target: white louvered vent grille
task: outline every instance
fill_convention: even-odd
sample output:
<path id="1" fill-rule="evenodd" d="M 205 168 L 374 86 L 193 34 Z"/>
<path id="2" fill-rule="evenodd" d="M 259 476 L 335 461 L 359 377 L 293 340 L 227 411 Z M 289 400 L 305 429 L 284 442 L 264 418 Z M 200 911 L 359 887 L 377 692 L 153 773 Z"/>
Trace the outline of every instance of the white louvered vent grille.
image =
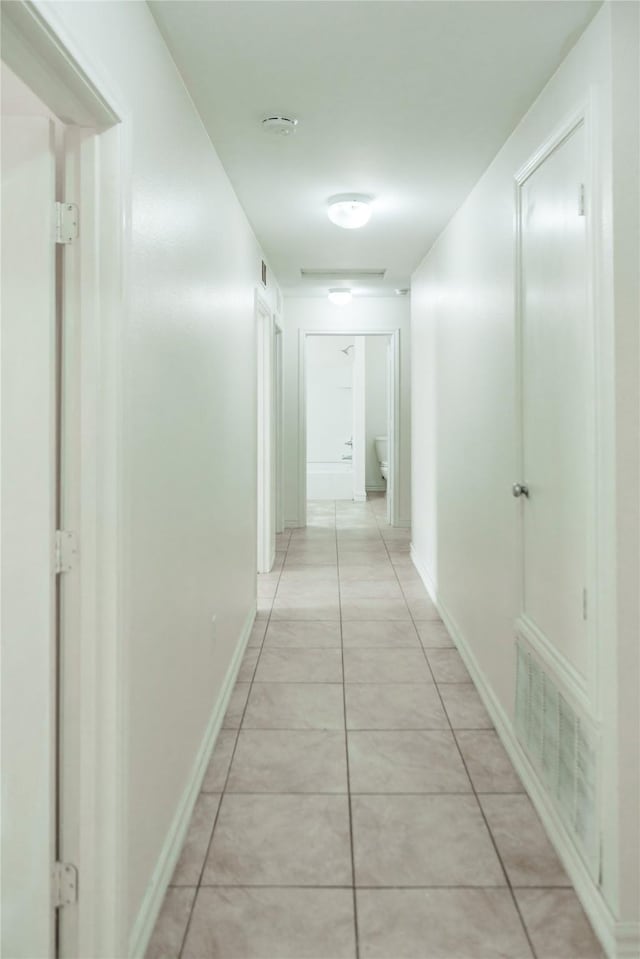
<path id="1" fill-rule="evenodd" d="M 597 876 L 599 868 L 599 850 L 597 804 L 597 735 L 590 725 L 573 707 L 557 688 L 552 676 L 545 671 L 522 640 L 517 642 L 516 729 L 518 736 L 547 791 L 552 798 L 576 846 L 589 867 L 592 875 Z"/>

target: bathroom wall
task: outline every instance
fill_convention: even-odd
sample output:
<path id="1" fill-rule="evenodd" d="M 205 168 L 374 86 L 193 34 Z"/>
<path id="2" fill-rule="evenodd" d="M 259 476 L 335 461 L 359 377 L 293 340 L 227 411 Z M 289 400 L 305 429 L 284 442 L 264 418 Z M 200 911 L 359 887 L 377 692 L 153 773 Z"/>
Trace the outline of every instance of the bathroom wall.
<path id="1" fill-rule="evenodd" d="M 319 336 L 309 338 L 307 344 L 307 463 L 323 463 L 342 462 L 342 457 L 351 453 L 351 448 L 344 443 L 352 438 L 353 424 L 353 365 L 354 359 L 353 338 L 341 336 Z M 348 355 L 342 351 L 350 346 Z"/>
<path id="2" fill-rule="evenodd" d="M 388 427 L 388 338 L 380 336 L 368 336 L 365 341 L 366 357 L 365 373 L 366 407 L 365 415 L 366 421 L 366 489 L 370 491 L 386 489 L 386 483 L 381 475 L 375 447 L 375 437 L 387 435 Z"/>

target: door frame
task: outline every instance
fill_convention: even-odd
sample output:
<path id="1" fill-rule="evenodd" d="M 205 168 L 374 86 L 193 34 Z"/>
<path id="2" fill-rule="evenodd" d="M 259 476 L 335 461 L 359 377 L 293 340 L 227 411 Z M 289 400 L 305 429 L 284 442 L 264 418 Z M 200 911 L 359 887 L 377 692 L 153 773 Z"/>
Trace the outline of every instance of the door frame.
<path id="1" fill-rule="evenodd" d="M 598 172 L 595 168 L 593 101 L 589 98 L 571 112 L 514 175 L 515 199 L 516 275 L 515 279 L 516 301 L 515 343 L 516 347 L 516 482 L 525 482 L 523 422 L 524 407 L 523 330 L 524 323 L 522 242 L 523 238 L 522 190 L 529 177 L 581 126 L 585 129 L 585 176 L 586 256 L 588 267 L 585 343 L 586 455 L 589 466 L 585 480 L 586 513 L 590 520 L 587 525 L 585 572 L 588 608 L 586 631 L 588 646 L 588 674 L 585 681 L 567 660 L 552 645 L 545 636 L 521 615 L 524 595 L 524 512 L 527 504 L 518 499 L 517 552 L 519 566 L 516 633 L 525 639 L 558 678 L 576 706 L 594 720 L 600 719 L 600 703 L 598 641 L 608 601 L 605 590 L 609 587 L 601 559 L 608 549 L 602 518 L 607 508 L 602 495 L 604 478 L 600 464 L 599 445 L 606 402 L 603 392 L 604 361 L 599 361 L 597 343 L 598 280 L 601 268 L 593 214 L 598 207 Z"/>
<path id="2" fill-rule="evenodd" d="M 313 336 L 341 336 L 356 337 L 381 336 L 389 339 L 391 351 L 389 394 L 390 407 L 388 440 L 390 455 L 390 473 L 387 483 L 387 522 L 392 526 L 398 524 L 400 484 L 398 480 L 400 463 L 400 362 L 401 332 L 400 328 L 382 330 L 371 330 L 335 329 L 325 330 L 303 329 L 299 330 L 298 357 L 298 516 L 303 527 L 307 524 L 307 376 L 306 370 L 307 356 L 307 338 Z"/>
<path id="3" fill-rule="evenodd" d="M 274 319 L 274 361 L 275 383 L 275 421 L 276 435 L 275 439 L 276 461 L 276 503 L 275 530 L 276 534 L 282 533 L 285 527 L 284 512 L 284 386 L 283 367 L 284 359 L 283 344 L 284 340 L 283 329 L 279 316 L 275 314 Z"/>
<path id="4" fill-rule="evenodd" d="M 351 449 L 353 476 L 353 502 L 367 502 L 366 478 L 366 339 L 360 336 L 354 338 L 354 344 L 352 374 L 352 445 Z"/>
<path id="5" fill-rule="evenodd" d="M 65 924 L 68 955 L 127 955 L 126 851 L 127 739 L 127 658 L 124 626 L 126 603 L 123 581 L 125 508 L 122 454 L 123 334 L 128 305 L 127 254 L 130 241 L 131 125 L 129 113 L 91 60 L 80 50 L 53 9 L 47 5 L 21 1 L 3 5 L 2 59 L 30 89 L 77 134 L 71 151 L 76 182 L 75 196 L 66 200 L 80 204 L 81 232 L 65 267 L 64 317 L 77 325 L 76 353 L 64 375 L 77 400 L 75 450 L 81 469 L 71 478 L 77 515 L 71 517 L 80 546 L 78 563 L 66 576 L 74 608 L 69 613 L 69 633 L 64 636 L 65 656 L 72 659 L 76 701 L 72 715 L 74 745 L 80 750 L 73 763 L 64 754 L 65 730 L 61 731 L 63 760 L 77 796 L 73 822 L 68 825 L 69 848 L 61 853 L 79 869 L 79 902 L 62 910 L 59 921 Z M 5 676 L 6 683 L 24 681 L 19 677 Z M 47 902 L 53 926 L 53 902 Z M 40 864 L 50 874 L 52 862 Z M 52 941 L 46 957 L 54 955 Z"/>
<path id="6" fill-rule="evenodd" d="M 275 559 L 275 548 L 277 500 L 277 452 L 276 441 L 278 430 L 276 419 L 277 402 L 275 380 L 275 353 L 276 345 L 275 322 L 270 306 L 256 287 L 255 305 L 257 348 L 257 573 L 267 573 L 272 569 Z"/>

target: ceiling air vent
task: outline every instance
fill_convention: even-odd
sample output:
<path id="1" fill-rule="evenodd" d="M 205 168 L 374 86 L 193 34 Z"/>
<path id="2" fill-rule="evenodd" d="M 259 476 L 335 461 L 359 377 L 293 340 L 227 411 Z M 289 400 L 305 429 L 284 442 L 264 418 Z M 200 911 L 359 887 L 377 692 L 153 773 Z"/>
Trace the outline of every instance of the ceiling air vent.
<path id="1" fill-rule="evenodd" d="M 380 279 L 384 278 L 386 272 L 386 268 L 355 269 L 344 269 L 340 268 L 332 269 L 301 268 L 300 273 L 302 278 L 323 279 Z"/>

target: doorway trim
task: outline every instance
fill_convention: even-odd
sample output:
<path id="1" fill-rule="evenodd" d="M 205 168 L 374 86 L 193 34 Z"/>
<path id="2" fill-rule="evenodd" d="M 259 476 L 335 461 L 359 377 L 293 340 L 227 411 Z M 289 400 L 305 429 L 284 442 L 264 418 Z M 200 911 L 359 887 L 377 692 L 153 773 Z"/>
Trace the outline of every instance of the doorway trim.
<path id="1" fill-rule="evenodd" d="M 392 527 L 398 523 L 399 511 L 399 495 L 400 485 L 398 479 L 400 460 L 400 328 L 382 330 L 369 330 L 335 329 L 325 330 L 303 329 L 299 330 L 298 384 L 298 517 L 302 527 L 307 525 L 307 399 L 306 346 L 308 337 L 317 336 L 342 336 L 357 337 L 380 336 L 389 339 L 391 351 L 389 394 L 391 406 L 389 421 L 389 445 L 391 464 L 391 471 L 387 487 L 387 521 Z"/>
<path id="2" fill-rule="evenodd" d="M 277 450 L 275 441 L 278 433 L 276 420 L 275 347 L 275 322 L 269 304 L 256 287 L 255 304 L 257 347 L 257 573 L 267 573 L 272 569 L 275 558 Z"/>
<path id="3" fill-rule="evenodd" d="M 274 363 L 275 385 L 275 423 L 276 431 L 275 444 L 276 460 L 275 479 L 276 485 L 275 498 L 275 534 L 283 533 L 285 527 L 284 512 L 284 377 L 283 328 L 279 317 L 276 313 L 274 317 Z"/>
<path id="4" fill-rule="evenodd" d="M 581 127 L 585 129 L 586 165 L 583 203 L 586 220 L 586 257 L 588 266 L 585 341 L 585 366 L 586 450 L 588 469 L 585 478 L 586 515 L 595 519 L 588 524 L 585 560 L 585 573 L 588 608 L 586 630 L 588 645 L 588 675 L 585 681 L 571 665 L 530 622 L 518 614 L 515 631 L 525 639 L 559 679 L 577 704 L 593 719 L 599 719 L 598 658 L 598 638 L 602 591 L 598 581 L 598 538 L 597 529 L 598 503 L 597 448 L 599 400 L 597 395 L 596 316 L 595 278 L 597 267 L 595 251 L 593 186 L 596 181 L 593 165 L 594 152 L 591 141 L 593 136 L 591 103 L 587 100 L 571 112 L 515 174 L 516 294 L 516 476 L 523 477 L 524 459 L 523 417 L 524 413 L 523 326 L 524 320 L 523 285 L 523 252 L 522 190 L 525 184 L 547 159 Z M 518 552 L 520 566 L 518 610 L 522 610 L 524 593 L 524 506 L 520 504 L 517 524 Z"/>
<path id="5" fill-rule="evenodd" d="M 551 132 L 514 175 L 515 242 L 516 456 L 515 466 L 520 470 L 523 460 L 522 435 L 522 329 L 521 188 L 530 174 L 583 122 L 586 134 L 585 202 L 588 276 L 587 303 L 587 454 L 589 463 L 587 481 L 587 508 L 590 519 L 587 545 L 588 637 L 592 674 L 586 683 L 564 684 L 575 706 L 596 726 L 599 760 L 597 784 L 598 829 L 601 837 L 599 875 L 596 883 L 549 798 L 548 792 L 539 782 L 509 722 L 501 722 L 509 750 L 541 818 L 570 874 L 578 895 L 603 943 L 614 944 L 616 926 L 608 906 L 619 899 L 620 856 L 617 848 L 620 834 L 618 749 L 616 716 L 620 708 L 618 667 L 615 652 L 618 644 L 616 566 L 616 462 L 615 321 L 611 259 L 612 238 L 609 201 L 611 169 L 602 157 L 601 142 L 607 142 L 607 116 L 599 107 L 600 93 L 593 87 Z M 535 650 L 542 662 L 558 672 L 543 647 Z M 516 528 L 516 536 L 522 537 L 522 520 Z M 567 670 L 561 671 L 561 679 L 566 680 Z M 521 539 L 517 544 L 522 556 Z M 605 902 L 603 888 L 608 890 Z"/>
<path id="6" fill-rule="evenodd" d="M 64 637 L 65 652 L 79 659 L 74 667 L 77 704 L 73 714 L 74 733 L 80 752 L 68 773 L 78 794 L 74 820 L 70 825 L 70 856 L 80 872 L 78 903 L 65 908 L 63 921 L 68 930 L 67 955 L 128 955 L 126 904 L 127 692 L 128 663 L 126 655 L 123 532 L 126 526 L 122 450 L 123 366 L 122 341 L 128 301 L 126 258 L 130 235 L 131 123 L 126 107 L 67 32 L 54 7 L 20 0 L 3 6 L 2 59 L 56 116 L 77 132 L 74 158 L 81 228 L 70 270 L 65 270 L 65 313 L 83 321 L 79 349 L 68 375 L 79 402 L 77 447 L 83 469 L 73 478 L 73 497 L 80 507 L 73 520 L 80 545 L 78 567 L 63 575 L 76 578 L 71 634 Z M 5 681 L 18 682 L 20 677 L 5 677 Z"/>

